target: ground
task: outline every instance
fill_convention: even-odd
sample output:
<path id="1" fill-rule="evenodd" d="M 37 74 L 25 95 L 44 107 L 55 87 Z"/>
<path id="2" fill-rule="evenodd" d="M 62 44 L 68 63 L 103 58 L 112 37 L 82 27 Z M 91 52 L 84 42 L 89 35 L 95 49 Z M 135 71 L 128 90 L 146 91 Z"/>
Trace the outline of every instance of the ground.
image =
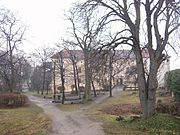
<path id="1" fill-rule="evenodd" d="M 50 125 L 51 123 L 45 114 L 44 114 L 42 109 L 33 104 L 30 104 L 30 105 L 22 107 L 11 109 L 0 109 L 0 135 L 48 135 L 50 132 L 51 127 Z"/>
<path id="2" fill-rule="evenodd" d="M 66 112 L 62 111 L 55 106 L 56 105 L 52 103 L 51 100 L 44 99 L 32 96 L 29 96 L 30 101 L 31 101 L 40 107 L 43 108 L 44 111 L 49 117 L 52 121 L 52 134 L 55 135 L 85 135 L 83 134 L 90 135 L 104 135 L 104 133 L 101 124 L 102 126 L 102 123 L 92 120 L 91 120 L 83 113 L 82 109 L 76 111 L 72 111 Z"/>
<path id="3" fill-rule="evenodd" d="M 134 120 L 133 118 L 137 118 L 142 115 L 141 114 L 139 106 L 139 102 L 138 91 L 121 91 L 123 92 L 116 93 L 112 98 L 108 98 L 102 102 L 96 105 L 86 112 L 89 116 L 98 120 L 103 121 L 103 127 L 106 135 L 158 135 L 156 134 L 163 135 L 180 135 L 180 117 L 172 116 L 171 115 L 158 113 L 150 118 L 145 120 L 141 119 Z M 173 98 L 171 96 L 167 96 L 159 97 L 157 94 L 157 100 L 169 101 L 169 100 Z M 117 120 L 121 115 L 124 119 L 121 121 Z"/>
<path id="4" fill-rule="evenodd" d="M 45 114 L 47 114 L 52 121 L 52 134 L 55 135 L 85 135 L 83 134 L 90 135 L 103 135 L 105 134 L 103 130 L 102 122 L 98 122 L 94 119 L 89 119 L 89 117 L 85 113 L 93 107 L 107 99 L 109 97 L 109 93 L 104 93 L 106 94 L 99 95 L 96 100 L 93 101 L 89 104 L 84 105 L 80 105 L 80 106 L 75 104 L 71 105 L 62 105 L 56 106 L 58 105 L 53 104 L 51 99 L 45 99 L 30 95 L 28 95 L 30 101 L 34 103 L 40 107 L 44 109 Z M 122 90 L 122 88 L 114 88 L 113 93 L 113 95 L 117 95 L 115 94 Z"/>
<path id="5" fill-rule="evenodd" d="M 122 91 L 122 88 L 113 88 L 113 97 L 109 97 L 109 92 L 100 95 L 94 100 L 87 104 L 64 104 L 66 105 L 52 103 L 52 99 L 45 99 L 41 97 L 36 97 L 29 93 L 28 96 L 32 103 L 35 104 L 44 110 L 43 114 L 41 109 L 37 109 L 33 110 L 30 105 L 30 113 L 28 110 L 28 116 L 26 111 L 22 111 L 23 108 L 12 109 L 12 113 L 9 109 L 8 111 L 12 114 L 5 112 L 8 110 L 0 111 L 0 115 L 3 116 L 6 114 L 6 119 L 3 120 L 9 125 L 5 130 L 2 126 L 4 121 L 0 119 L 0 134 L 5 135 L 21 135 L 21 133 L 29 135 L 92 135 L 146 135 L 157 134 L 180 135 L 180 118 L 172 116 L 165 114 L 158 114 L 147 120 L 142 120 L 134 121 L 131 116 L 137 115 L 138 116 L 141 114 L 139 100 L 137 91 Z M 19 109 L 20 109 L 20 112 L 24 112 L 24 114 L 20 121 L 24 121 L 25 122 L 30 121 L 31 123 L 25 123 L 26 127 L 19 123 L 18 121 L 16 127 L 11 129 L 13 123 L 8 123 L 15 117 L 7 117 L 10 116 L 15 116 L 13 114 L 17 113 Z M 50 128 L 49 126 L 50 124 L 44 114 L 46 114 L 51 121 L 52 126 L 51 133 L 47 132 Z M 158 99 L 169 101 L 169 97 L 159 97 L 158 95 Z M 116 121 L 119 116 L 125 117 L 123 121 Z M 6 132 L 7 128 L 10 131 Z M 39 129 L 39 131 L 35 130 Z M 31 128 L 28 130 L 26 129 Z"/>

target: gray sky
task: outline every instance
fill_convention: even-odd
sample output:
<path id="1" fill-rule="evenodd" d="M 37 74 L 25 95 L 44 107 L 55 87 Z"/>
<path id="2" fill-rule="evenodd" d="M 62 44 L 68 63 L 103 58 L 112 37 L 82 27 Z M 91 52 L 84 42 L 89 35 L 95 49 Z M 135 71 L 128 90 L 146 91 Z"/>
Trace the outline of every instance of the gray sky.
<path id="1" fill-rule="evenodd" d="M 28 28 L 27 34 L 26 35 L 26 39 L 27 39 L 22 46 L 22 49 L 27 53 L 31 53 L 36 49 L 37 49 L 41 46 L 45 45 L 46 46 L 51 46 L 53 47 L 56 43 L 60 42 L 61 38 L 65 35 L 65 30 L 66 32 L 67 25 L 63 18 L 64 18 L 64 10 L 68 10 L 73 2 L 77 1 L 75 0 L 0 0 L 0 7 L 4 7 L 11 10 L 17 14 L 22 20 Z M 173 69 L 180 68 L 180 57 L 176 57 L 178 56 L 172 52 L 170 55 L 173 57 L 171 57 L 170 68 Z"/>
<path id="2" fill-rule="evenodd" d="M 0 0 L 0 7 L 4 7 L 11 10 L 12 11 L 19 17 L 20 17 L 23 22 L 27 27 L 26 39 L 27 39 L 22 46 L 23 50 L 28 53 L 33 51 L 39 47 L 43 45 L 50 46 L 52 46 L 59 41 L 64 33 L 66 25 L 64 19 L 63 21 L 64 15 L 64 10 L 68 10 L 70 7 L 72 2 L 75 2 L 75 0 L 24 0 Z"/>

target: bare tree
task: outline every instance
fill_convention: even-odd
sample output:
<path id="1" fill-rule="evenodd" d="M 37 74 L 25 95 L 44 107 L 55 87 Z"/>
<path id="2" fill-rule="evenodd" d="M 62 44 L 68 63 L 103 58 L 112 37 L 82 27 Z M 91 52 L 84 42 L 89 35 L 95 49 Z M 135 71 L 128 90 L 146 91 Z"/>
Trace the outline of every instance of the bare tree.
<path id="1" fill-rule="evenodd" d="M 180 25 L 179 20 L 179 8 L 180 1 L 162 0 L 121 0 L 123 1 L 115 0 L 87 0 L 82 7 L 88 10 L 94 10 L 99 9 L 105 12 L 101 18 L 104 25 L 108 25 L 114 23 L 117 27 L 117 24 L 121 26 L 123 25 L 127 27 L 124 29 L 119 28 L 115 35 L 112 41 L 108 42 L 110 43 L 105 45 L 110 46 L 116 46 L 124 44 L 131 46 L 134 53 L 136 57 L 136 62 L 138 78 L 138 84 L 140 99 L 143 115 L 145 117 L 151 116 L 155 113 L 156 91 L 158 85 L 157 80 L 157 72 L 160 65 L 162 61 L 166 59 L 164 52 L 166 46 L 170 44 L 169 39 L 172 34 L 178 29 Z M 150 60 L 149 71 L 147 75 L 145 74 L 144 65 L 142 54 L 142 48 L 147 48 Z M 147 33 L 141 34 L 142 30 L 143 28 Z M 144 15 L 140 13 L 146 13 Z M 140 39 L 140 34 L 142 35 Z"/>
<path id="2" fill-rule="evenodd" d="M 79 94 L 80 97 L 80 91 L 79 86 L 80 88 L 79 83 L 79 73 L 77 65 L 78 59 L 79 61 L 77 54 L 76 55 L 76 50 L 70 50 L 66 48 L 67 51 L 69 55 L 69 59 L 73 67 L 73 71 L 74 81 L 74 86 L 76 94 Z"/>
<path id="3" fill-rule="evenodd" d="M 21 93 L 23 88 L 22 85 L 28 85 L 30 79 L 30 75 L 32 70 L 32 68 L 30 64 L 26 58 L 24 54 L 20 54 L 20 52 L 17 57 L 17 61 L 15 65 L 15 72 L 16 78 L 15 76 L 16 80 L 17 84 L 18 82 L 18 87 L 19 87 L 18 89 Z"/>
<path id="4" fill-rule="evenodd" d="M 97 37 L 98 37 L 100 33 L 102 28 L 98 25 L 93 21 L 94 15 L 93 17 L 91 13 L 85 11 L 82 13 L 83 12 L 79 12 L 79 8 L 77 5 L 76 8 L 71 9 L 71 11 L 69 11 L 69 15 L 66 15 L 67 19 L 68 19 L 72 26 L 71 28 L 72 32 L 72 37 L 75 39 L 71 41 L 68 42 L 70 42 L 79 47 L 80 47 L 83 52 L 84 56 L 84 60 L 85 76 L 85 90 L 84 97 L 85 101 L 88 101 L 90 99 L 91 99 L 91 76 L 90 57 L 90 53 L 97 44 Z"/>
<path id="5" fill-rule="evenodd" d="M 30 79 L 31 81 L 31 90 L 33 90 L 37 91 L 38 95 L 39 94 L 41 89 L 42 89 L 42 77 L 43 79 L 42 74 L 42 70 L 40 69 L 43 69 L 39 66 L 35 66 L 37 67 L 34 67 L 34 69 Z"/>
<path id="6" fill-rule="evenodd" d="M 15 55 L 15 50 L 17 50 L 19 44 L 21 44 L 24 39 L 24 35 L 26 28 L 23 24 L 22 26 L 22 22 L 19 20 L 17 18 L 11 11 L 4 9 L 3 9 L 0 15 L 0 31 L 1 47 L 3 51 L 4 52 L 6 52 L 1 56 L 6 55 L 7 55 L 7 59 L 6 64 L 8 64 L 10 71 L 8 78 L 9 82 L 8 84 L 10 92 L 13 92 L 13 89 L 15 89 L 15 67 L 14 67 L 16 62 L 17 62 L 14 55 Z"/>
<path id="7" fill-rule="evenodd" d="M 104 66 L 104 70 L 103 72 L 105 72 L 104 75 L 107 76 L 102 78 L 108 78 L 108 79 L 105 84 L 105 89 L 108 90 L 109 90 L 109 95 L 110 97 L 114 96 L 112 95 L 112 91 L 113 87 L 117 84 L 114 83 L 115 79 L 115 76 L 120 75 L 122 71 L 124 71 L 128 61 L 129 61 L 130 57 L 129 57 L 131 53 L 131 51 L 123 50 L 119 50 L 112 49 L 108 50 L 103 50 L 102 53 L 104 56 L 103 55 L 104 64 L 99 64 L 102 66 Z M 103 68 L 100 68 L 101 71 Z"/>
<path id="8" fill-rule="evenodd" d="M 51 48 L 49 47 L 43 46 L 43 47 L 38 49 L 36 54 L 34 54 L 40 61 L 40 62 L 42 66 L 42 74 L 43 72 L 42 85 L 41 93 L 42 95 L 44 94 L 45 86 L 46 82 L 47 70 L 50 70 L 47 65 L 50 61 L 50 57 L 52 56 L 53 52 Z"/>
<path id="9" fill-rule="evenodd" d="M 61 80 L 60 84 L 61 84 L 58 88 L 62 94 L 62 104 L 64 104 L 65 98 L 65 74 L 64 59 L 64 53 L 62 49 L 60 52 L 59 52 L 54 55 L 53 55 L 52 59 L 53 58 L 55 62 L 56 60 L 56 65 L 54 65 L 55 71 L 57 69 L 56 73 L 60 73 L 60 82 Z M 55 75 L 53 76 L 55 77 Z M 55 78 L 53 79 L 55 80 Z"/>
<path id="10" fill-rule="evenodd" d="M 93 90 L 94 95 L 95 97 L 97 96 L 96 92 L 95 81 L 98 85 L 98 81 L 99 83 L 101 78 L 102 79 L 103 78 L 104 80 L 103 76 L 102 78 L 99 77 L 101 72 L 103 72 L 104 67 L 108 66 L 107 65 L 107 51 L 103 51 L 98 49 L 93 49 L 95 50 L 92 50 L 90 55 L 91 55 L 90 61 L 91 77 L 92 75 L 91 80 L 91 82 Z M 100 85 L 99 86 L 100 88 Z"/>
<path id="11" fill-rule="evenodd" d="M 45 81 L 46 91 L 46 95 L 50 94 L 49 93 L 49 89 L 51 89 L 49 87 L 52 82 L 52 73 L 53 71 L 52 62 L 48 62 L 46 65 L 46 74 Z"/>

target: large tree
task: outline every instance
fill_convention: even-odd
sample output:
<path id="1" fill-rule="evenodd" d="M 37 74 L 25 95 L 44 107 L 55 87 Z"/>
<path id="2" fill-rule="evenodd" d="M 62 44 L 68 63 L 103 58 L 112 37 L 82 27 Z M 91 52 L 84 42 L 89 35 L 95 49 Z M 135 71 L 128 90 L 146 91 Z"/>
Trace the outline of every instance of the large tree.
<path id="1" fill-rule="evenodd" d="M 1 50 L 3 50 L 4 54 L 0 55 L 2 56 L 6 55 L 6 60 L 4 64 L 4 65 L 8 67 L 10 71 L 9 70 L 9 75 L 7 76 L 9 81 L 8 86 L 9 86 L 9 90 L 11 93 L 16 86 L 15 83 L 15 65 L 17 61 L 15 57 L 16 57 L 17 53 L 18 45 L 21 44 L 24 39 L 24 35 L 26 28 L 18 18 L 16 15 L 15 15 L 10 11 L 6 9 L 1 9 L 0 12 L 0 40 Z"/>
<path id="2" fill-rule="evenodd" d="M 46 87 L 47 78 L 48 74 L 47 75 L 48 71 L 48 70 L 52 70 L 48 68 L 48 64 L 50 61 L 50 57 L 51 57 L 53 53 L 53 49 L 49 47 L 45 46 L 44 46 L 40 48 L 39 48 L 34 55 L 39 61 L 41 65 L 42 71 L 42 86 L 41 93 L 43 96 L 44 92 L 44 91 Z"/>
<path id="3" fill-rule="evenodd" d="M 52 58 L 54 58 L 56 62 L 56 67 L 58 71 L 57 71 L 60 75 L 60 84 L 61 84 L 58 89 L 60 90 L 61 93 L 62 91 L 62 104 L 64 104 L 65 98 L 65 72 L 64 61 L 65 63 L 64 58 L 64 53 L 62 49 L 61 51 L 55 54 Z"/>
<path id="4" fill-rule="evenodd" d="M 110 43 L 105 45 L 110 46 L 117 46 L 121 44 L 127 44 L 131 46 L 136 58 L 136 64 L 137 68 L 139 93 L 140 101 L 142 109 L 143 115 L 145 117 L 152 116 L 155 112 L 155 107 L 156 97 L 155 93 L 158 86 L 157 77 L 157 72 L 160 65 L 162 61 L 166 59 L 164 52 L 166 46 L 170 44 L 170 40 L 169 39 L 172 35 L 180 26 L 179 19 L 179 7 L 180 1 L 176 0 L 88 0 L 81 6 L 87 10 L 85 11 L 98 10 L 104 11 L 99 15 L 102 15 L 101 22 L 105 25 L 111 26 L 114 24 L 115 29 L 112 28 L 114 33 L 116 33 L 112 41 L 108 42 Z M 147 48 L 150 60 L 149 69 L 147 76 L 146 76 L 144 68 L 144 64 L 143 60 L 142 53 L 143 48 Z"/>
<path id="5" fill-rule="evenodd" d="M 18 58 L 16 58 L 15 71 L 15 79 L 16 77 L 15 81 L 18 87 L 17 88 L 19 92 L 23 92 L 22 91 L 25 87 L 22 85 L 28 85 L 30 78 L 30 73 L 31 75 L 32 68 L 26 57 L 25 58 L 24 54 L 19 53 L 16 57 Z"/>
<path id="6" fill-rule="evenodd" d="M 91 58 L 90 54 L 97 44 L 97 40 L 101 32 L 102 28 L 101 26 L 94 22 L 95 16 L 92 15 L 91 12 L 86 12 L 85 8 L 83 12 L 79 12 L 81 7 L 78 6 L 80 5 L 76 5 L 76 7 L 71 9 L 67 14 L 66 16 L 68 21 L 70 22 L 72 27 L 71 28 L 69 32 L 71 33 L 71 35 L 72 39 L 68 41 L 72 43 L 83 51 L 84 59 L 85 78 L 85 90 L 84 97 L 85 101 L 89 101 L 87 100 L 91 99 L 91 73 L 90 58 Z"/>
<path id="7" fill-rule="evenodd" d="M 41 66 L 37 66 L 35 67 L 34 68 L 34 69 L 30 79 L 31 81 L 31 90 L 35 91 L 33 90 L 37 91 L 38 95 L 40 92 L 41 89 L 42 91 L 42 82 L 43 82 L 42 78 L 43 78 L 42 74 L 42 70 Z"/>

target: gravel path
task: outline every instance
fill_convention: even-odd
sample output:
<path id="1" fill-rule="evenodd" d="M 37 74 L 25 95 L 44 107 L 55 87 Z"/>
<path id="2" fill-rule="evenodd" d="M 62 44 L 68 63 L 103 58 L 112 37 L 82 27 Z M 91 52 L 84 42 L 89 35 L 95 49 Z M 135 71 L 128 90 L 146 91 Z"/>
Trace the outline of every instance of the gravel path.
<path id="1" fill-rule="evenodd" d="M 104 93 L 106 94 L 102 95 L 92 102 L 91 104 L 84 107 L 77 111 L 71 112 L 64 112 L 57 108 L 53 102 L 52 104 L 52 100 L 48 99 L 44 99 L 28 95 L 30 101 L 34 103 L 40 107 L 43 108 L 44 111 L 49 117 L 52 121 L 52 135 L 104 135 L 104 133 L 101 124 L 102 126 L 102 123 L 90 120 L 83 112 L 84 110 L 88 109 L 101 102 L 102 102 L 109 97 L 109 93 Z M 122 87 L 115 87 L 112 92 L 113 94 L 113 96 L 115 96 L 120 92 L 122 91 Z"/>
<path id="2" fill-rule="evenodd" d="M 43 108 L 44 111 L 49 117 L 52 121 L 52 135 L 104 135 L 104 133 L 100 123 L 95 121 L 90 120 L 85 114 L 83 114 L 82 110 L 81 110 L 74 112 L 66 112 L 60 111 L 52 102 L 51 104 L 51 100 L 45 99 L 40 98 L 28 95 L 29 99 L 29 100 L 37 105 L 42 108 Z"/>

